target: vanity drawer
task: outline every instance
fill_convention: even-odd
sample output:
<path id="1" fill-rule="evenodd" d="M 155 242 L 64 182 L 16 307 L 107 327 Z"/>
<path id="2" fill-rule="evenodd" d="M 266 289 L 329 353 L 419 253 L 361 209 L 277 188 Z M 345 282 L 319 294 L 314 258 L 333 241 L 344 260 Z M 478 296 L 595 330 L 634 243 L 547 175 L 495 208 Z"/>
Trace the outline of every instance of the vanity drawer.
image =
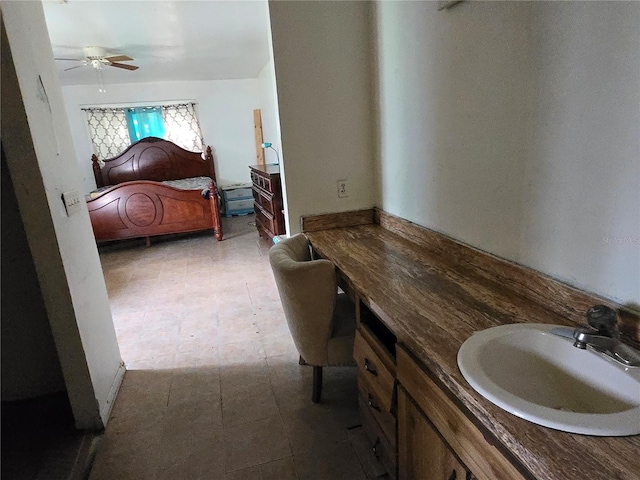
<path id="1" fill-rule="evenodd" d="M 357 362 L 359 378 L 368 386 L 368 391 L 370 391 L 380 403 L 379 407 L 386 412 L 390 412 L 394 403 L 395 383 L 395 377 L 385 365 L 385 363 L 369 344 L 359 329 L 357 329 L 354 344 L 354 360 Z"/>
<path id="2" fill-rule="evenodd" d="M 376 421 L 380 428 L 384 433 L 391 446 L 395 448 L 397 435 L 396 434 L 396 429 L 397 421 L 393 414 L 382 409 L 380 400 L 377 398 L 375 393 L 371 391 L 368 384 L 359 377 L 358 380 L 358 387 L 361 403 L 360 408 L 366 408 L 369 413 Z"/>
<path id="3" fill-rule="evenodd" d="M 390 478 L 395 479 L 397 476 L 397 460 L 396 449 L 389 441 L 372 414 L 365 399 L 359 394 L 359 405 L 363 427 L 372 445 L 373 452 L 377 460 L 386 468 Z"/>

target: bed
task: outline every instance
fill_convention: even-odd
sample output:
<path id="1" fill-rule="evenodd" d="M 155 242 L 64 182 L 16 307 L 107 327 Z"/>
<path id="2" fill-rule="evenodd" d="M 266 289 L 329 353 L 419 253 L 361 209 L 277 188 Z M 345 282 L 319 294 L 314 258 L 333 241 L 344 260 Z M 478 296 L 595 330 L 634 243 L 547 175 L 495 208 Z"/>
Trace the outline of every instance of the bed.
<path id="1" fill-rule="evenodd" d="M 133 144 L 118 156 L 100 161 L 94 153 L 92 161 L 97 190 L 88 196 L 87 204 L 96 242 L 142 237 L 146 237 L 148 243 L 151 236 L 199 231 L 211 229 L 217 240 L 223 240 L 219 208 L 219 198 L 211 149 L 207 147 L 205 155 L 185 150 L 169 141 L 149 136 Z"/>

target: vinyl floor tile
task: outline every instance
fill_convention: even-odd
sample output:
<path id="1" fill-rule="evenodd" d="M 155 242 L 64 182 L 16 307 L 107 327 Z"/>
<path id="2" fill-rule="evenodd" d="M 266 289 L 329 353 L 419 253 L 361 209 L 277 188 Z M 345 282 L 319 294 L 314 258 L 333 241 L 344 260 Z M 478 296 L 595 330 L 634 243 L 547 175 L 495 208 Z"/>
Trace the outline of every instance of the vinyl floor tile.
<path id="1" fill-rule="evenodd" d="M 293 462 L 293 458 L 284 458 L 286 459 L 279 460 L 262 465 L 261 465 L 260 469 L 262 476 L 262 480 L 298 480 L 298 477 L 295 471 L 295 466 Z"/>
<path id="2" fill-rule="evenodd" d="M 311 404 L 311 367 L 298 365 L 298 354 L 290 336 L 268 260 L 268 244 L 257 237 L 252 217 L 224 218 L 225 241 L 217 242 L 207 233 L 155 239 L 148 249 L 142 241 L 110 245 L 100 254 L 122 356 L 128 369 L 109 421 L 89 480 L 308 480 L 365 479 L 363 464 L 372 475 L 380 471 L 371 468 L 363 436 L 350 426 L 358 423 L 356 369 L 325 369 L 322 405 Z"/>
<path id="3" fill-rule="evenodd" d="M 254 466 L 291 456 L 291 449 L 281 421 L 279 417 L 274 417 L 269 419 L 238 425 L 234 425 L 224 429 L 225 459 L 225 467 L 227 472 L 231 472 L 245 468 Z"/>
<path id="4" fill-rule="evenodd" d="M 310 452 L 303 454 L 294 456 L 294 461 L 297 474 L 300 480 L 367 480 L 355 452 L 350 442 L 346 441 L 341 443 L 319 447 Z"/>

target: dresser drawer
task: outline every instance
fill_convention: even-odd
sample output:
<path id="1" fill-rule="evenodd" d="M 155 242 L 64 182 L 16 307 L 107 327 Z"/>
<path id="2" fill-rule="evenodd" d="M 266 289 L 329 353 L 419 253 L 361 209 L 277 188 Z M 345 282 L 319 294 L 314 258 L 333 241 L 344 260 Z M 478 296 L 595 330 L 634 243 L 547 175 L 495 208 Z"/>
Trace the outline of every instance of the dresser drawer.
<path id="1" fill-rule="evenodd" d="M 254 202 L 252 198 L 247 199 L 231 200 L 226 202 L 227 213 L 231 213 L 235 211 L 244 210 L 253 210 L 254 206 Z"/>
<path id="2" fill-rule="evenodd" d="M 265 192 L 258 188 L 253 187 L 253 197 L 254 201 L 264 209 L 273 215 L 276 213 L 273 198 L 273 194 Z"/>
<path id="3" fill-rule="evenodd" d="M 271 178 L 262 176 L 257 173 L 253 172 L 251 172 L 251 174 L 252 182 L 256 185 L 266 190 L 271 191 L 272 191 L 272 187 Z"/>
<path id="4" fill-rule="evenodd" d="M 243 198 L 251 198 L 252 194 L 252 190 L 250 186 L 245 188 L 238 188 L 226 190 L 223 190 L 223 193 L 226 200 L 231 200 Z"/>
<path id="5" fill-rule="evenodd" d="M 286 229 L 283 211 L 283 204 L 279 166 L 277 165 L 254 165 L 249 167 L 252 183 L 251 194 L 256 214 L 256 225 L 259 235 L 271 242 L 274 236 L 284 234 Z"/>
<path id="6" fill-rule="evenodd" d="M 359 330 L 356 332 L 354 344 L 354 358 L 357 364 L 359 377 L 368 387 L 368 391 L 373 393 L 380 403 L 379 407 L 386 412 L 390 412 L 394 402 L 395 382 L 395 378 L 386 366 L 383 361 L 367 342 Z"/>
<path id="7" fill-rule="evenodd" d="M 274 219 L 269 212 L 267 212 L 257 204 L 254 202 L 255 207 L 256 221 L 259 225 L 261 227 L 267 231 L 271 236 L 275 235 L 275 230 Z"/>

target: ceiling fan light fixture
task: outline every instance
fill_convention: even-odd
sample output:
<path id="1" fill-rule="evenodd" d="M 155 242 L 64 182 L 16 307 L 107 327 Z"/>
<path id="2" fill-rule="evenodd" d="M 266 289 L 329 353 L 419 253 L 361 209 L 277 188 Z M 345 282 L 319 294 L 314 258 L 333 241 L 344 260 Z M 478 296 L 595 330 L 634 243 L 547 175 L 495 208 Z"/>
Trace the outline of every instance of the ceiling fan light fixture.
<path id="1" fill-rule="evenodd" d="M 83 64 L 64 69 L 64 71 L 72 70 L 84 66 L 91 66 L 96 72 L 98 83 L 98 92 L 102 93 L 106 92 L 103 76 L 103 70 L 105 66 L 132 71 L 136 70 L 140 67 L 134 65 L 119 63 L 125 61 L 132 61 L 135 59 L 123 54 L 110 55 L 105 47 L 88 46 L 83 48 L 85 59 L 61 58 L 56 58 L 56 60 L 75 61 L 81 62 Z"/>
<path id="2" fill-rule="evenodd" d="M 91 60 L 97 60 L 104 59 L 108 54 L 105 48 L 101 47 L 93 46 L 88 46 L 83 48 L 83 52 L 86 57 Z"/>
<path id="3" fill-rule="evenodd" d="M 98 92 L 101 93 L 106 93 L 106 88 L 104 83 L 103 72 L 102 66 L 95 68 L 95 70 L 97 75 L 98 83 Z"/>

